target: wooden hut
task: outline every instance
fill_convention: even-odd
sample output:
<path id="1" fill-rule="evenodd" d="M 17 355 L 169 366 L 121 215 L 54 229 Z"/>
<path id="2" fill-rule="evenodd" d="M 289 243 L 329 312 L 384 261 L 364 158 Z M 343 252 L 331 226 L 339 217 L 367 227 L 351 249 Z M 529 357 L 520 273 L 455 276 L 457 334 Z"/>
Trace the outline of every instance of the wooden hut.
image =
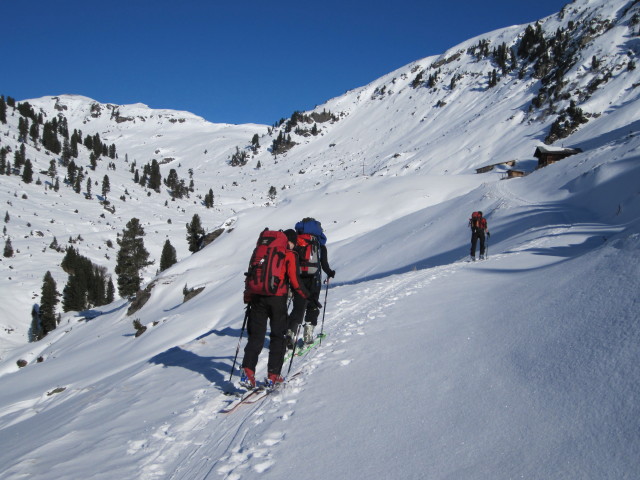
<path id="1" fill-rule="evenodd" d="M 503 165 L 512 167 L 516 165 L 516 160 L 510 160 L 508 161 L 502 162 L 489 165 L 481 167 L 476 169 L 476 173 L 478 174 L 485 173 L 492 170 L 497 166 Z"/>
<path id="2" fill-rule="evenodd" d="M 570 148 L 547 146 L 538 146 L 535 151 L 534 155 L 538 160 L 538 164 L 537 168 L 541 168 L 561 160 L 569 156 L 582 152 L 582 150 L 578 148 Z"/>

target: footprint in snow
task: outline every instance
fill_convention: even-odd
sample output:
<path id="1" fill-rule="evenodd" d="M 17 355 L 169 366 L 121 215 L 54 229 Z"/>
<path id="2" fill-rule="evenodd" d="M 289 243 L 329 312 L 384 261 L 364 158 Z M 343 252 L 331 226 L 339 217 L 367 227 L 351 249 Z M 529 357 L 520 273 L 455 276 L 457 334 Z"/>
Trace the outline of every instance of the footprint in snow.
<path id="1" fill-rule="evenodd" d="M 285 435 L 283 432 L 281 432 L 275 431 L 277 432 L 272 432 L 266 436 L 262 443 L 265 445 L 270 447 L 278 444 L 284 439 Z"/>

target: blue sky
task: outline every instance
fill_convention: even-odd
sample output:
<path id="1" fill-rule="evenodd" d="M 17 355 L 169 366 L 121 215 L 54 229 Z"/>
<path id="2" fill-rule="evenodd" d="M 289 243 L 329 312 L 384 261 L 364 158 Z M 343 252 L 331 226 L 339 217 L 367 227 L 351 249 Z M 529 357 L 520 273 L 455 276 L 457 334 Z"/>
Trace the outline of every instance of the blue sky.
<path id="1" fill-rule="evenodd" d="M 4 0 L 0 3 L 3 21 L 2 66 L 0 73 L 0 94 L 20 100 L 67 93 L 84 95 L 104 103 L 128 104 L 141 102 L 151 107 L 191 111 L 214 123 L 274 123 L 297 110 L 304 111 L 420 58 L 444 52 L 464 40 L 503 27 L 531 22 L 559 11 L 567 0 L 483 0 L 433 1 L 429 0 L 361 1 L 337 0 L 306 1 L 210 0 L 111 0 L 105 3 L 92 0 L 35 0 L 24 2 Z"/>

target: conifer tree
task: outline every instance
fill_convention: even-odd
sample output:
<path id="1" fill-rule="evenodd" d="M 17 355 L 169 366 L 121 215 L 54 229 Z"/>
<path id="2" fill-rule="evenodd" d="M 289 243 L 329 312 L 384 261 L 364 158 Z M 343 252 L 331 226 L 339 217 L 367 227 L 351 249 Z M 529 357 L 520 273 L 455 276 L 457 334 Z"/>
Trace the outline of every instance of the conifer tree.
<path id="1" fill-rule="evenodd" d="M 86 283 L 82 274 L 71 274 L 63 290 L 62 301 L 63 311 L 67 312 L 70 311 L 81 311 L 87 309 L 87 294 Z"/>
<path id="2" fill-rule="evenodd" d="M 159 192 L 162 184 L 162 179 L 158 162 L 154 159 L 152 162 L 149 172 L 149 174 L 147 186 L 157 192 Z"/>
<path id="3" fill-rule="evenodd" d="M 107 195 L 110 191 L 110 183 L 109 178 L 106 174 L 103 178 L 102 187 L 102 194 L 104 198 L 105 201 L 107 196 Z"/>
<path id="4" fill-rule="evenodd" d="M 47 175 L 51 177 L 52 181 L 56 176 L 57 174 L 56 161 L 52 159 L 49 164 L 49 168 L 47 171 Z"/>
<path id="5" fill-rule="evenodd" d="M 74 185 L 76 180 L 77 167 L 76 166 L 75 162 L 72 160 L 68 163 L 67 168 L 67 181 L 70 185 Z"/>
<path id="6" fill-rule="evenodd" d="M 90 168 L 95 171 L 97 167 L 97 160 L 98 158 L 93 151 L 90 154 Z"/>
<path id="7" fill-rule="evenodd" d="M 33 170 L 31 162 L 28 158 L 25 162 L 23 170 L 22 177 L 23 182 L 27 183 L 28 184 L 32 182 L 33 180 Z"/>
<path id="8" fill-rule="evenodd" d="M 38 122 L 34 122 L 30 127 L 29 132 L 29 136 L 30 136 L 33 143 L 35 144 L 38 139 L 40 135 Z"/>
<path id="9" fill-rule="evenodd" d="M 9 258 L 13 256 L 14 252 L 11 242 L 11 238 L 7 238 L 5 242 L 4 251 L 3 255 L 5 256 L 3 257 Z"/>
<path id="10" fill-rule="evenodd" d="M 76 158 L 77 158 L 79 154 L 78 149 L 78 143 L 80 143 L 80 141 L 81 135 L 76 133 L 74 130 L 74 135 L 72 135 L 70 145 L 70 151 L 71 157 Z"/>
<path id="11" fill-rule="evenodd" d="M 165 270 L 173 265 L 177 262 L 176 250 L 171 244 L 169 238 L 165 242 L 162 252 L 160 262 L 160 270 L 161 272 Z"/>
<path id="12" fill-rule="evenodd" d="M 200 218 L 198 214 L 194 214 L 191 222 L 186 225 L 187 230 L 187 234 L 186 238 L 189 246 L 189 251 L 195 253 L 200 249 L 200 245 L 205 233 L 204 229 L 201 224 Z"/>
<path id="13" fill-rule="evenodd" d="M 19 120 L 18 129 L 19 135 L 18 139 L 21 143 L 22 142 L 26 141 L 29 129 L 29 124 L 28 119 L 24 118 L 25 117 L 20 117 Z"/>
<path id="14" fill-rule="evenodd" d="M 81 187 L 82 175 L 78 174 L 76 178 L 76 180 L 73 187 L 73 190 L 78 194 L 80 193 L 82 189 Z"/>
<path id="15" fill-rule="evenodd" d="M 259 137 L 257 133 L 252 137 L 251 143 L 251 147 L 254 153 L 257 153 L 258 149 L 260 148 Z"/>
<path id="16" fill-rule="evenodd" d="M 177 186 L 179 183 L 179 178 L 177 172 L 174 168 L 171 168 L 169 173 L 167 177 L 164 181 L 165 185 L 171 190 L 175 190 Z"/>
<path id="17" fill-rule="evenodd" d="M 497 76 L 497 70 L 495 69 L 493 69 L 490 75 L 489 86 L 489 88 L 495 87 L 496 86 L 498 81 Z"/>
<path id="18" fill-rule="evenodd" d="M 106 303 L 107 304 L 112 303 L 114 300 L 115 294 L 115 290 L 113 282 L 111 278 L 109 278 L 107 284 L 106 299 L 105 297 Z"/>
<path id="19" fill-rule="evenodd" d="M 212 189 L 210 188 L 208 193 L 205 195 L 204 200 L 204 207 L 209 208 L 213 207 L 214 203 L 214 195 Z"/>
<path id="20" fill-rule="evenodd" d="M 59 301 L 56 283 L 51 274 L 48 270 L 44 276 L 41 294 L 41 299 L 39 313 L 42 329 L 45 335 L 56 328 L 57 324 L 56 319 L 56 306 Z"/>
<path id="21" fill-rule="evenodd" d="M 7 156 L 8 152 L 7 148 L 3 147 L 0 147 L 0 175 L 4 174 L 6 167 Z"/>
<path id="22" fill-rule="evenodd" d="M 41 340 L 44 336 L 44 332 L 42 326 L 40 317 L 37 305 L 34 305 L 31 313 L 32 319 L 31 326 L 28 333 L 30 343 L 31 342 L 35 342 Z"/>
<path id="23" fill-rule="evenodd" d="M 0 123 L 6 124 L 7 122 L 7 118 L 6 113 L 7 109 L 7 105 L 5 101 L 4 96 L 0 96 Z"/>
<path id="24" fill-rule="evenodd" d="M 120 248 L 117 255 L 117 260 L 115 272 L 118 276 L 117 281 L 119 294 L 123 297 L 127 297 L 135 294 L 140 288 L 142 280 L 140 272 L 142 268 L 150 264 L 148 260 L 149 253 L 144 246 L 143 238 L 145 233 L 137 218 L 132 218 L 126 225 L 121 237 L 118 241 Z"/>
<path id="25" fill-rule="evenodd" d="M 26 148 L 24 144 L 25 143 L 22 143 L 19 150 L 16 150 L 14 154 L 14 164 L 15 168 L 19 168 L 18 169 L 22 167 L 26 160 Z"/>

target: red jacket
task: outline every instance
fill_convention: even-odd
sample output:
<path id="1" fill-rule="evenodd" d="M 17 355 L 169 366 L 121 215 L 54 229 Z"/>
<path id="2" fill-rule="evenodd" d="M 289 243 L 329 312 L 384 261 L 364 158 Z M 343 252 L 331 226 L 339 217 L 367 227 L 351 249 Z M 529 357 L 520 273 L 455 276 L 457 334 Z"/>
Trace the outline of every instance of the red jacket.
<path id="1" fill-rule="evenodd" d="M 304 298 L 306 299 L 310 297 L 310 294 L 300 280 L 300 271 L 299 267 L 298 254 L 292 250 L 287 250 L 285 258 L 286 266 L 285 265 L 286 273 L 285 281 L 280 283 L 276 296 L 288 295 L 288 286 L 290 285 L 293 290 Z"/>

